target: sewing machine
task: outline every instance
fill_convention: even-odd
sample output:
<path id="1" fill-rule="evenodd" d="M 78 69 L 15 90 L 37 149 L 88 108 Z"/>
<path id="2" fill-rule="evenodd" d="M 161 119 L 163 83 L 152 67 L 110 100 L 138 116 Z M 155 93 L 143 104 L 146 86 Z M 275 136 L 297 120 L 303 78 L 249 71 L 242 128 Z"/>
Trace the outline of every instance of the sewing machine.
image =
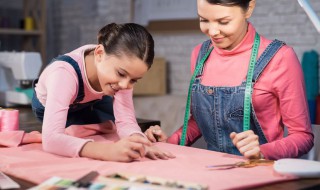
<path id="1" fill-rule="evenodd" d="M 32 81 L 38 77 L 42 64 L 41 55 L 37 52 L 9 52 L 5 51 L 0 53 L 0 106 L 9 107 L 16 105 L 28 105 L 31 103 L 32 87 Z"/>

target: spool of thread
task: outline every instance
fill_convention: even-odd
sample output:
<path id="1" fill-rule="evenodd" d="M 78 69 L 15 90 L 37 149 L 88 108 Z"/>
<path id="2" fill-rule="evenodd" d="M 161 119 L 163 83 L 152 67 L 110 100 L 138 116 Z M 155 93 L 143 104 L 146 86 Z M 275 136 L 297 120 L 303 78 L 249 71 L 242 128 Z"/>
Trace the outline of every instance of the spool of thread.
<path id="1" fill-rule="evenodd" d="M 1 131 L 12 131 L 19 130 L 19 110 L 11 109 L 2 109 L 1 111 L 0 109 L 1 121 Z"/>
<path id="2" fill-rule="evenodd" d="M 24 22 L 24 29 L 30 31 L 30 30 L 34 30 L 34 19 L 31 17 L 25 17 Z"/>

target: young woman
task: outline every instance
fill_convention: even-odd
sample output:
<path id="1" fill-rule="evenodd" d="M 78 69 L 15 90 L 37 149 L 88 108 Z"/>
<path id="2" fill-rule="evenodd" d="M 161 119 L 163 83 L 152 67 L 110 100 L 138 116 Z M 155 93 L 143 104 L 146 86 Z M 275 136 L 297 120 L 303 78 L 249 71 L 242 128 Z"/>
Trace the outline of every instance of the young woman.
<path id="1" fill-rule="evenodd" d="M 56 154 L 72 157 L 85 157 L 102 160 L 129 162 L 146 156 L 153 159 L 159 158 L 163 159 L 174 158 L 172 154 L 156 149 L 144 135 L 137 123 L 134 112 L 132 97 L 132 89 L 134 85 L 148 70 L 152 64 L 154 56 L 154 44 L 152 36 L 141 26 L 133 23 L 121 24 L 112 23 L 105 26 L 98 32 L 98 45 L 85 45 L 71 52 L 56 58 L 47 66 L 40 76 L 34 83 L 34 94 L 32 104 L 33 110 L 39 120 L 43 122 L 42 131 L 43 150 Z M 121 140 L 114 143 L 100 143 L 81 137 L 102 133 L 113 133 L 117 132 Z"/>
<path id="2" fill-rule="evenodd" d="M 191 56 L 191 70 L 194 76 L 190 84 L 191 116 L 185 126 L 174 133 L 167 141 L 176 144 L 185 144 L 191 144 L 202 135 L 206 141 L 208 150 L 217 151 L 240 155 L 250 158 L 257 158 L 276 159 L 292 157 L 298 157 L 308 152 L 313 147 L 313 138 L 306 99 L 303 73 L 298 59 L 293 49 L 279 40 L 272 41 L 258 34 L 254 27 L 248 20 L 252 15 L 256 1 L 252 0 L 197 0 L 197 5 L 201 31 L 210 39 L 195 47 Z M 166 135 L 161 132 L 158 126 L 153 126 L 146 133 L 149 139 L 155 141 L 155 135 L 162 141 L 166 140 Z M 284 137 L 284 128 L 288 128 L 288 136 Z"/>

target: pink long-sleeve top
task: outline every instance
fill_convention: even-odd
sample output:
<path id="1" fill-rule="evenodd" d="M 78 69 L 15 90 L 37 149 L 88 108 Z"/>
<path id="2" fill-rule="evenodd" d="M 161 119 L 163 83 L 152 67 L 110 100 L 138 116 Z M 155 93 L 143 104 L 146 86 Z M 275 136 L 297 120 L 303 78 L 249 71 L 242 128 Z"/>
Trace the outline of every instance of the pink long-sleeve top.
<path id="1" fill-rule="evenodd" d="M 268 142 L 260 146 L 261 151 L 265 158 L 270 159 L 277 159 L 289 157 L 298 157 L 308 152 L 313 147 L 313 135 L 310 122 L 305 92 L 305 86 L 302 69 L 298 59 L 293 49 L 285 44 L 278 52 L 275 56 L 269 63 L 254 86 L 252 101 L 256 115 Z M 249 22 L 248 31 L 241 43 L 231 50 L 226 50 L 215 47 L 205 64 L 204 71 L 201 84 L 208 86 L 239 86 L 243 80 L 245 80 L 255 34 L 256 32 L 253 26 Z M 201 134 L 192 115 L 189 120 L 187 137 L 186 142 L 190 143 L 199 138 Z M 201 43 L 194 48 L 191 57 L 191 74 L 194 71 L 198 54 L 200 50 Z M 183 130 L 180 128 L 167 140 L 172 143 L 178 144 Z M 271 41 L 261 36 L 259 51 L 258 55 L 261 55 Z M 284 138 L 284 127 L 288 128 L 288 136 Z"/>
<path id="2" fill-rule="evenodd" d="M 36 93 L 39 100 L 45 108 L 42 130 L 42 140 L 44 150 L 52 153 L 70 157 L 75 157 L 79 156 L 79 152 L 87 141 L 93 141 L 87 139 L 79 138 L 79 136 L 84 136 L 91 131 L 103 131 L 103 127 L 114 127 L 112 122 L 101 124 L 93 124 L 85 126 L 71 126 L 67 129 L 73 129 L 68 132 L 65 128 L 69 106 L 76 99 L 78 92 L 78 80 L 77 75 L 74 69 L 69 63 L 61 61 L 56 61 L 55 63 L 47 66 L 40 76 L 35 88 Z M 132 97 L 132 89 L 118 91 L 114 96 L 114 101 L 113 106 L 115 119 L 115 123 L 119 137 L 131 136 L 131 134 L 138 133 L 144 135 L 137 123 L 135 115 Z M 102 92 L 95 91 L 90 85 L 86 75 L 86 71 L 84 59 L 84 53 L 95 48 L 95 45 L 85 45 L 67 54 L 66 54 L 74 59 L 78 64 L 82 75 L 84 86 L 85 98 L 79 103 L 83 103 L 102 98 L 103 94 Z"/>

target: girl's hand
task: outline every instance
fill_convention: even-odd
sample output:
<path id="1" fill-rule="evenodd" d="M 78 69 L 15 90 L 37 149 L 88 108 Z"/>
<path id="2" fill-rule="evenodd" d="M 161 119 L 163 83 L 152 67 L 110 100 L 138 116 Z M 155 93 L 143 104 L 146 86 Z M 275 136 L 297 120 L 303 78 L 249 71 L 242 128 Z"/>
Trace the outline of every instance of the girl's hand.
<path id="1" fill-rule="evenodd" d="M 162 151 L 157 148 L 158 147 L 152 146 L 148 146 L 150 147 L 146 147 L 146 157 L 147 157 L 154 160 L 159 159 L 167 160 L 172 158 L 176 158 L 175 157 L 172 153 L 166 151 Z"/>
<path id="2" fill-rule="evenodd" d="M 156 125 L 154 126 L 150 126 L 145 132 L 145 134 L 150 141 L 153 142 L 166 142 L 167 138 L 167 135 L 161 130 L 160 126 Z"/>
<path id="3" fill-rule="evenodd" d="M 151 144 L 149 140 L 142 136 L 137 135 L 134 135 L 129 137 L 120 140 L 114 143 L 106 143 L 90 142 L 86 143 L 80 152 L 80 156 L 85 157 L 102 160 L 109 161 L 130 162 L 136 160 L 138 160 L 146 156 L 146 151 L 145 147 L 150 146 L 151 146 Z"/>
<path id="4" fill-rule="evenodd" d="M 257 159 L 261 158 L 261 155 L 259 142 L 259 138 L 252 130 L 248 130 L 240 133 L 231 132 L 230 137 L 231 138 L 233 143 L 238 149 L 241 154 L 244 155 L 245 158 L 252 159 Z"/>

